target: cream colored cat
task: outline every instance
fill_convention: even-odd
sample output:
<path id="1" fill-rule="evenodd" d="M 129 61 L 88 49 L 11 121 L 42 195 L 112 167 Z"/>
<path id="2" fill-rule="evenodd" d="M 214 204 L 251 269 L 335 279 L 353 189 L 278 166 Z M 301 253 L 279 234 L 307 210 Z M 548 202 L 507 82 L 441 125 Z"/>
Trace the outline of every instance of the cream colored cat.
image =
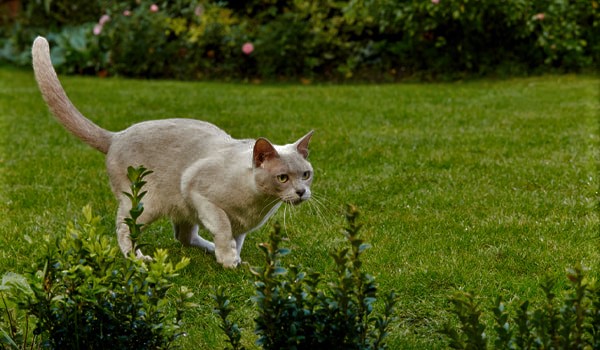
<path id="1" fill-rule="evenodd" d="M 217 127 L 209 123 L 190 119 L 170 119 L 142 122 L 119 132 L 111 132 L 101 128 L 83 116 L 73 105 L 64 91 L 51 64 L 48 41 L 40 36 L 33 43 L 32 53 L 35 76 L 42 94 L 51 111 L 67 130 L 92 147 L 106 154 L 106 163 L 112 189 L 119 203 L 116 222 L 119 245 L 124 255 L 133 250 L 128 228 L 123 222 L 132 203 L 122 192 L 129 191 L 130 184 L 126 174 L 128 166 L 144 166 L 154 172 L 146 177 L 144 211 L 138 221 L 146 225 L 163 216 L 171 218 L 177 240 L 188 246 L 196 246 L 215 253 L 217 261 L 225 267 L 233 268 L 241 262 L 240 254 L 245 236 L 263 225 L 283 203 L 298 204 L 311 197 L 310 185 L 313 179 L 313 168 L 307 160 L 309 143 L 312 131 L 293 144 L 278 146 L 263 138 L 255 140 L 236 140 Z M 199 223 L 213 234 L 214 244 L 198 235 Z M 137 249 L 136 254 L 139 258 L 148 258 Z"/>

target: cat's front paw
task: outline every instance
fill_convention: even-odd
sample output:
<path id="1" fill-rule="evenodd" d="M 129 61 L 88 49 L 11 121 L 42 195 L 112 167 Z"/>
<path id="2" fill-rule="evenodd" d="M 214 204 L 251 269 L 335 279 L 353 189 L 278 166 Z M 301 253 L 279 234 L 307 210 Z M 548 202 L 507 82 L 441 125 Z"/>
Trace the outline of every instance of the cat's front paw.
<path id="1" fill-rule="evenodd" d="M 217 249 L 215 253 L 218 264 L 219 262 L 222 266 L 226 268 L 236 268 L 241 262 L 241 258 L 237 255 L 237 251 L 234 249 L 221 250 Z"/>

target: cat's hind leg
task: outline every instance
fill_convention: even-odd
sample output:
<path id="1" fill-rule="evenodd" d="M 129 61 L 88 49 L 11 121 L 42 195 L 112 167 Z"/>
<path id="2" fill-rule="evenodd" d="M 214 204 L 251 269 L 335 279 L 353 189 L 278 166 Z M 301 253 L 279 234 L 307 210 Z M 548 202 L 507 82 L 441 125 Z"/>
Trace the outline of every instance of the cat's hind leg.
<path id="1" fill-rule="evenodd" d="M 198 247 L 203 249 L 210 253 L 215 253 L 215 244 L 205 239 L 198 235 L 199 227 L 200 226 L 192 224 L 186 223 L 179 223 L 173 222 L 173 226 L 175 235 L 175 238 L 179 240 L 184 246 L 189 246 Z"/>

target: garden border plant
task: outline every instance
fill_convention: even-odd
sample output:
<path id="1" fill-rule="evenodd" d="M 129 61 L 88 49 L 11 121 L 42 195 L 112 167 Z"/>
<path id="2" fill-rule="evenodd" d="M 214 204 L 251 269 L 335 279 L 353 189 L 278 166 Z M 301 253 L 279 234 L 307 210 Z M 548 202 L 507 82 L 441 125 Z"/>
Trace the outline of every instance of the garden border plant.
<path id="1" fill-rule="evenodd" d="M 290 253 L 290 249 L 279 247 L 282 240 L 280 225 L 275 224 L 270 233 L 268 242 L 259 245 L 265 260 L 261 266 L 249 268 L 255 278 L 255 296 L 253 297 L 258 313 L 255 319 L 255 332 L 259 337 L 256 343 L 264 349 L 289 349 L 319 347 L 327 346 L 332 349 L 387 349 L 385 339 L 388 334 L 388 328 L 394 319 L 394 308 L 397 301 L 396 295 L 393 291 L 383 295 L 383 304 L 379 310 L 376 306 L 379 291 L 374 277 L 362 270 L 361 256 L 370 246 L 359 237 L 359 231 L 362 225 L 357 222 L 359 212 L 354 206 L 348 205 L 346 212 L 347 225 L 344 229 L 345 237 L 349 245 L 335 250 L 331 255 L 335 264 L 333 275 L 323 275 L 315 271 L 306 271 L 300 266 L 285 267 L 281 259 Z M 216 305 L 214 311 L 220 316 L 222 329 L 227 336 L 231 349 L 239 350 L 243 348 L 240 341 L 241 333 L 236 322 L 230 320 L 229 316 L 233 310 L 223 288 L 218 288 L 213 296 Z"/>
<path id="2" fill-rule="evenodd" d="M 55 349 L 100 348 L 107 346 L 126 349 L 137 348 L 151 348 L 162 349 L 171 348 L 174 342 L 183 334 L 183 313 L 187 308 L 196 306 L 190 301 L 194 294 L 185 286 L 176 287 L 172 280 L 189 264 L 189 258 L 183 258 L 175 264 L 169 261 L 167 252 L 158 248 L 151 262 L 140 260 L 133 255 L 124 258 L 99 227 L 100 218 L 93 215 L 90 205 L 83 208 L 83 222 L 67 224 L 67 232 L 54 238 L 47 236 L 39 249 L 40 254 L 30 273 L 23 276 L 9 272 L 4 275 L 0 291 L 3 303 L 0 344 L 6 344 L 11 348 L 51 348 Z M 143 210 L 141 200 L 145 192 L 139 192 L 144 183 L 143 178 L 149 173 L 146 169 L 129 167 L 128 172 L 131 182 L 132 218 L 126 222 L 132 232 L 139 230 L 140 225 L 136 220 Z"/>
<path id="3" fill-rule="evenodd" d="M 570 283 L 569 287 L 558 295 L 555 290 L 556 280 L 547 278 L 540 286 L 546 298 L 545 302 L 539 305 L 533 305 L 527 300 L 521 301 L 517 299 L 507 305 L 501 296 L 497 297 L 493 306 L 489 310 L 482 309 L 481 304 L 472 293 L 457 290 L 450 299 L 454 307 L 453 312 L 459 320 L 459 326 L 447 323 L 442 331 L 448 339 L 450 347 L 456 349 L 594 349 L 600 348 L 600 283 L 586 276 L 586 268 L 578 266 L 567 269 L 566 275 Z M 490 331 L 485 322 L 486 311 L 491 311 L 494 324 Z M 508 310 L 511 305 L 515 310 Z"/>
<path id="4" fill-rule="evenodd" d="M 29 64 L 28 48 L 36 35 L 44 34 L 56 48 L 53 52 L 56 68 L 70 73 L 189 79 L 205 78 L 230 79 L 300 79 L 337 80 L 358 79 L 390 81 L 415 76 L 426 78 L 459 78 L 465 75 L 500 74 L 518 74 L 554 71 L 577 71 L 594 68 L 600 58 L 600 41 L 595 34 L 600 26 L 600 7 L 596 1 L 583 0 L 534 2 L 514 0 L 473 4 L 467 0 L 415 0 L 399 2 L 395 0 L 314 2 L 273 0 L 267 2 L 255 0 L 238 3 L 208 1 L 142 0 L 134 3 L 99 0 L 88 2 L 56 0 L 51 2 L 28 2 L 20 17 L 5 20 L 0 28 L 0 60 L 24 66 Z M 97 11 L 93 19 L 89 9 Z"/>

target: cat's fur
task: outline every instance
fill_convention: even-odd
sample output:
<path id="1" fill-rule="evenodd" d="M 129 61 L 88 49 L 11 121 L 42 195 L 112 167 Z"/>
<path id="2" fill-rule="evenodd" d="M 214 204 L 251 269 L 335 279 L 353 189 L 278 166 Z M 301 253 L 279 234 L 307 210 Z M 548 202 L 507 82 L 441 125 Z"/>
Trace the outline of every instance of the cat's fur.
<path id="1" fill-rule="evenodd" d="M 141 122 L 119 132 L 111 132 L 101 128 L 86 118 L 73 106 L 63 89 L 51 64 L 48 42 L 40 36 L 34 41 L 32 52 L 35 76 L 42 94 L 51 111 L 67 130 L 92 147 L 106 154 L 106 164 L 112 189 L 119 203 L 116 223 L 119 245 L 125 255 L 133 249 L 127 226 L 123 223 L 131 204 L 123 192 L 129 191 L 130 184 L 126 174 L 128 166 L 144 166 L 154 172 L 146 177 L 144 211 L 138 221 L 147 225 L 164 215 L 171 219 L 177 239 L 185 245 L 200 247 L 215 253 L 217 261 L 225 267 L 234 267 L 240 263 L 240 254 L 246 234 L 260 228 L 282 203 L 297 204 L 310 198 L 313 169 L 308 160 L 308 146 L 312 131 L 294 143 L 282 146 L 274 145 L 264 138 L 253 140 L 237 140 L 210 123 L 189 119 L 171 119 Z M 198 235 L 199 223 L 213 234 L 214 244 Z M 141 258 L 147 258 L 138 250 L 135 254 Z"/>

